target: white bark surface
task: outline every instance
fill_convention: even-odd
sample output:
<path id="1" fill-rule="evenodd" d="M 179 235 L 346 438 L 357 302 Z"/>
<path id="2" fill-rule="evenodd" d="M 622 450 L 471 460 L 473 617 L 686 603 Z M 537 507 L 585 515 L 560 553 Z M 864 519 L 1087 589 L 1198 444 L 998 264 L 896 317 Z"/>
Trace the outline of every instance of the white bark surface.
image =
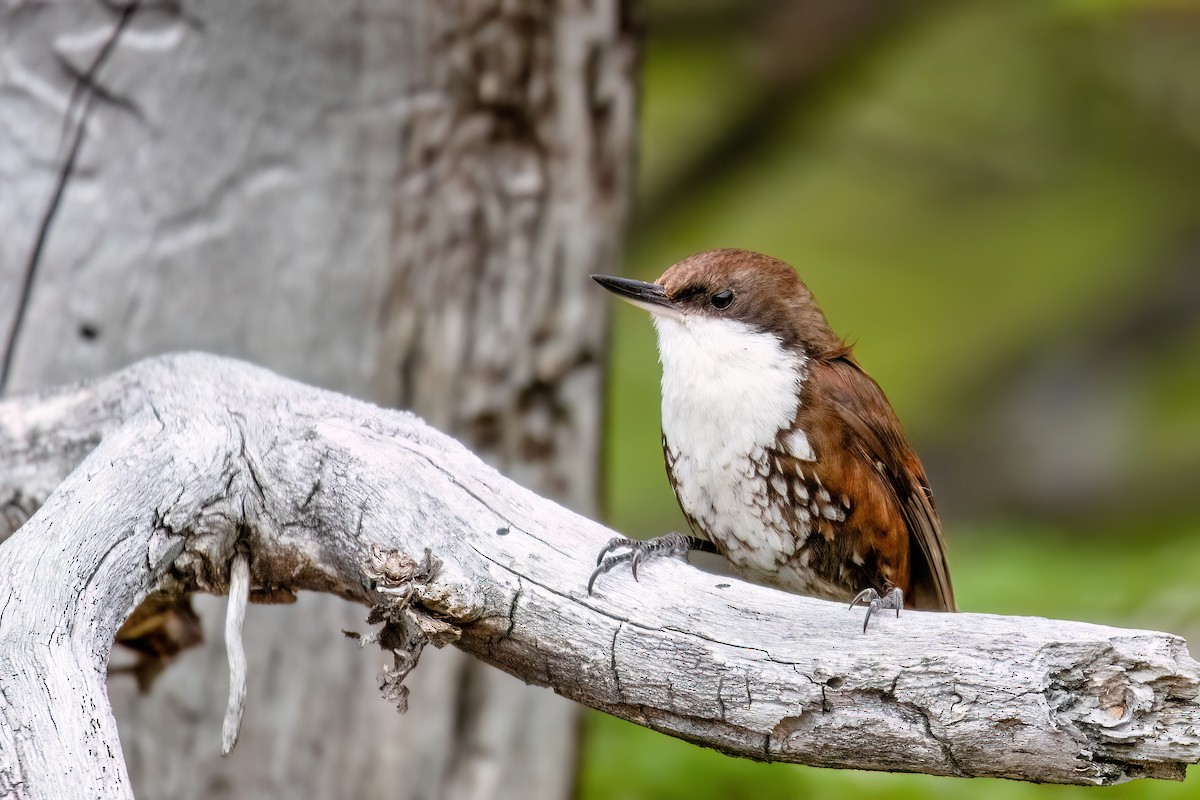
<path id="1" fill-rule="evenodd" d="M 595 552 L 613 533 L 507 481 L 460 445 L 414 418 L 294 383 L 239 362 L 192 354 L 145 362 L 92 384 L 0 403 L 0 464 L 6 465 L 0 496 L 33 496 L 46 485 L 63 481 L 0 553 L 0 793 L 35 798 L 130 795 L 119 744 L 104 689 L 104 669 L 113 635 L 131 609 L 154 588 L 226 592 L 231 558 L 249 553 L 252 588 L 320 590 L 374 606 L 388 622 L 380 635 L 406 668 L 423 640 L 449 642 L 526 680 L 643 725 L 745 757 L 829 766 L 993 776 L 1061 783 L 1110 783 L 1143 776 L 1177 778 L 1200 757 L 1200 672 L 1179 636 L 1044 619 L 912 612 L 880 618 L 862 635 L 861 612 L 708 574 L 676 562 L 649 562 L 639 584 L 622 572 L 602 577 L 592 598 L 584 590 Z M 322 647 L 336 647 L 337 631 L 321 631 Z"/>

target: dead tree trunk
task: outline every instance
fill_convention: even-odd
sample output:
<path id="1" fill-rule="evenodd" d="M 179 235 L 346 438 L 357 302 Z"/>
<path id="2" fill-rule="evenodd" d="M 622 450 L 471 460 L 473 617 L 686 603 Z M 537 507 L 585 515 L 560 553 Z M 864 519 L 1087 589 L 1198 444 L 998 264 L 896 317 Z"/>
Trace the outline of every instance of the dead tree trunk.
<path id="1" fill-rule="evenodd" d="M 595 513 L 603 320 L 584 275 L 614 269 L 628 185 L 633 136 L 633 44 L 619 5 L 412 1 L 363 3 L 352 10 L 324 3 L 19 5 L 0 9 L 0 48 L 17 68 L 0 71 L 0 219 L 7 221 L 0 242 L 0 389 L 13 392 L 103 373 L 145 355 L 185 346 L 241 356 L 302 380 L 381 402 L 413 407 L 519 481 L 584 513 Z M 303 596 L 296 608 L 252 607 L 246 621 L 251 695 L 238 751 L 222 762 L 210 730 L 219 725 L 226 680 L 219 603 L 197 598 L 210 646 L 182 657 L 143 698 L 126 678 L 109 686 L 134 784 L 147 797 L 282 796 L 562 797 L 571 777 L 575 732 L 571 706 L 451 652 L 432 653 L 409 714 L 401 718 L 372 688 L 380 659 L 342 645 L 336 631 L 361 623 L 361 610 L 323 597 Z M 9 497 L 0 522 L 5 536 L 46 497 Z"/>

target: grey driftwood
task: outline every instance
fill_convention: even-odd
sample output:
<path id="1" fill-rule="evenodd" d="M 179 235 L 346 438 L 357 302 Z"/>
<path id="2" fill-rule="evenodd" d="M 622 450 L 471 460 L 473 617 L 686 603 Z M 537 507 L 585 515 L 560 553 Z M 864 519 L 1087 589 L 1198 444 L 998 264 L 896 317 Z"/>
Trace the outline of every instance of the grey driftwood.
<path id="1" fill-rule="evenodd" d="M 298 384 L 243 363 L 200 354 L 151 359 L 94 382 L 0 402 L 0 512 L 13 519 L 38 510 L 0 548 L 0 797 L 132 796 L 104 685 L 113 636 L 132 610 L 153 591 L 226 593 L 237 587 L 229 622 L 235 675 L 240 658 L 239 625 L 246 591 L 323 591 L 373 607 L 383 630 L 368 635 L 392 652 L 384 692 L 403 705 L 403 679 L 426 643 L 450 643 L 525 680 L 626 719 L 736 756 L 825 766 L 1084 784 L 1117 782 L 1137 777 L 1183 778 L 1185 765 L 1200 760 L 1200 672 L 1179 636 L 1049 619 L 911 612 L 878 618 L 864 636 L 859 610 L 751 585 L 670 561 L 643 564 L 638 583 L 620 569 L 599 579 L 594 597 L 584 591 L 595 553 L 614 532 L 521 488 L 415 417 Z M 224 744 L 236 737 L 241 673 L 231 692 Z"/>

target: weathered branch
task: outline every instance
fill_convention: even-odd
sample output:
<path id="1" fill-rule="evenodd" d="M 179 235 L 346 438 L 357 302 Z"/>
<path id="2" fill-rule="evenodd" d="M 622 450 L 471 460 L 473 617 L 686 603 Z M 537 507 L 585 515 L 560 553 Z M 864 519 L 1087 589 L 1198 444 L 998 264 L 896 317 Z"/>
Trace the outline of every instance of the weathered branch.
<path id="1" fill-rule="evenodd" d="M 397 654 L 396 676 L 410 666 L 423 642 L 450 642 L 525 679 L 626 719 L 739 756 L 819 765 L 1075 783 L 1109 783 L 1142 776 L 1177 778 L 1200 757 L 1200 673 L 1179 636 L 1052 620 L 907 612 L 861 631 L 861 617 L 836 604 L 785 594 L 664 561 L 646 564 L 640 584 L 619 573 L 600 578 L 594 598 L 584 592 L 594 553 L 613 533 L 517 486 L 414 417 L 294 383 L 240 362 L 189 354 L 148 361 L 91 384 L 0 403 L 0 506 L 13 518 L 45 499 L 38 511 L 3 546 L 0 564 L 0 792 L 20 797 L 130 796 L 105 690 L 105 668 L 114 634 L 134 607 L 155 590 L 227 592 L 235 554 L 249 554 L 250 586 L 255 593 L 303 589 L 331 592 L 374 607 L 382 645 Z"/>

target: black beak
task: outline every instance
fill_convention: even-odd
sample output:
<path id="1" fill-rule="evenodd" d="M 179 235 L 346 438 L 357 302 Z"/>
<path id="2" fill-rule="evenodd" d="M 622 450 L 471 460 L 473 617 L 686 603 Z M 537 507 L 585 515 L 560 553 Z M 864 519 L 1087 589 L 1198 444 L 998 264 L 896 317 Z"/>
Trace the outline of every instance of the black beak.
<path id="1" fill-rule="evenodd" d="M 667 297 L 664 287 L 660 285 L 620 277 L 592 274 L 592 279 L 608 290 L 620 297 L 636 305 L 651 306 L 660 306 L 670 308 L 676 308 L 675 302 Z"/>

